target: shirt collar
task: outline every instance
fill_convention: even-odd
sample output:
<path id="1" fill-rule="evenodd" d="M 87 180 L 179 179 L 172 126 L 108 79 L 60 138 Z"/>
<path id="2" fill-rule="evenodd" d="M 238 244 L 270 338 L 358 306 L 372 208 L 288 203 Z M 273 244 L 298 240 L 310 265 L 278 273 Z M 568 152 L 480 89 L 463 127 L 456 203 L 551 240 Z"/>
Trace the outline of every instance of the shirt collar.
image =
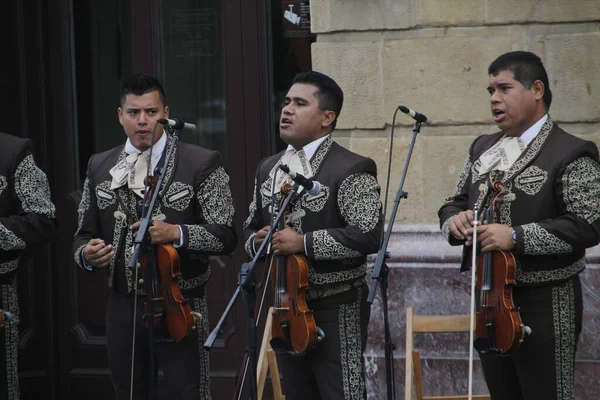
<path id="1" fill-rule="evenodd" d="M 329 134 L 325 136 L 315 140 L 309 143 L 303 147 L 303 149 L 305 153 L 308 160 L 310 160 L 316 152 L 318 148 L 325 140 L 331 136 L 331 134 Z M 286 152 L 295 150 L 292 145 L 288 145 Z"/>
<path id="2" fill-rule="evenodd" d="M 544 116 L 522 134 L 521 134 L 520 138 L 527 147 L 539 133 L 540 132 L 542 127 L 547 120 L 548 118 L 548 114 L 545 114 Z"/>
<path id="3" fill-rule="evenodd" d="M 154 143 L 152 150 L 151 161 L 153 170 L 157 165 L 161 158 L 167 142 L 167 134 L 163 129 L 163 133 L 161 137 L 158 141 Z M 127 154 L 131 154 L 136 153 L 138 154 L 142 152 L 133 146 L 133 145 L 128 137 L 125 145 L 125 149 L 124 149 Z M 144 151 L 148 156 L 150 149 Z"/>

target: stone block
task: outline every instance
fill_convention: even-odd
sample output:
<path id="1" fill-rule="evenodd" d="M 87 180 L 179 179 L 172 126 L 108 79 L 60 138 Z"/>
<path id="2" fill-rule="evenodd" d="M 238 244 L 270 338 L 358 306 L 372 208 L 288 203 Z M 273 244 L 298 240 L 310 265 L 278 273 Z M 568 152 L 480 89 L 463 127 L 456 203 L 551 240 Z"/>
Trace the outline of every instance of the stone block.
<path id="1" fill-rule="evenodd" d="M 422 180 L 420 164 L 421 164 L 419 148 L 420 144 L 416 144 L 412 156 L 404 186 L 404 191 L 409 192 L 408 199 L 401 199 L 396 218 L 396 223 L 404 223 L 416 221 L 420 221 L 422 217 L 423 189 L 421 184 Z M 351 150 L 359 154 L 372 158 L 377 163 L 378 181 L 381 187 L 382 203 L 385 202 L 385 194 L 388 171 L 388 162 L 390 142 L 389 138 L 353 138 L 351 142 Z M 388 220 L 400 183 L 402 174 L 410 143 L 410 138 L 402 134 L 398 136 L 395 134 L 392 158 L 392 167 L 390 179 L 386 218 Z"/>
<path id="2" fill-rule="evenodd" d="M 561 22 L 592 21 L 600 19 L 600 8 L 597 0 L 578 0 L 574 1 L 566 0 L 547 0 L 543 1 L 535 0 L 486 0 L 487 10 L 487 22 L 493 24 L 545 22 Z"/>
<path id="3" fill-rule="evenodd" d="M 500 53 L 523 47 L 522 36 L 510 34 L 504 29 L 495 29 L 487 33 L 477 30 L 478 35 L 468 35 L 468 31 L 462 31 L 464 36 L 449 36 L 403 40 L 391 40 L 384 43 L 383 59 L 384 113 L 387 122 L 391 124 L 393 112 L 398 105 L 402 104 L 425 114 L 437 124 L 492 123 L 487 88 L 488 80 L 487 67 Z"/>
<path id="4" fill-rule="evenodd" d="M 423 206 L 423 215 L 421 221 L 413 221 L 411 222 L 438 223 L 438 219 L 437 212 L 443 203 L 453 192 L 468 155 L 469 147 L 477 135 L 471 135 L 467 136 L 463 135 L 433 136 L 425 135 L 420 138 L 421 144 L 422 159 L 427 161 L 422 164 L 423 172 L 422 171 L 423 180 L 422 185 L 424 189 Z"/>
<path id="5" fill-rule="evenodd" d="M 542 58 L 549 75 L 550 85 L 553 95 L 553 102 L 550 110 L 553 118 L 562 121 L 598 121 L 600 117 L 600 71 L 600 33 L 591 33 L 548 35 L 533 38 L 531 49 Z M 600 3 L 597 7 L 600 11 Z"/>
<path id="6" fill-rule="evenodd" d="M 482 0 L 473 0 L 469 1 L 459 0 L 446 0 L 442 1 L 436 0 L 417 0 L 416 11 L 416 20 L 419 25 L 447 26 L 458 25 L 484 25 L 486 16 L 486 1 Z"/>
<path id="7" fill-rule="evenodd" d="M 331 76 L 340 86 L 344 92 L 344 102 L 337 128 L 341 129 L 364 128 L 383 128 L 384 124 L 383 111 L 383 85 L 380 70 L 380 54 L 381 48 L 379 42 L 362 42 L 360 43 L 313 43 L 312 50 L 313 69 Z"/>
<path id="8" fill-rule="evenodd" d="M 415 0 L 406 0 L 402 1 L 392 0 L 311 0 L 311 28 L 314 33 L 324 33 L 338 31 L 361 31 L 391 29 L 405 29 L 415 25 Z"/>

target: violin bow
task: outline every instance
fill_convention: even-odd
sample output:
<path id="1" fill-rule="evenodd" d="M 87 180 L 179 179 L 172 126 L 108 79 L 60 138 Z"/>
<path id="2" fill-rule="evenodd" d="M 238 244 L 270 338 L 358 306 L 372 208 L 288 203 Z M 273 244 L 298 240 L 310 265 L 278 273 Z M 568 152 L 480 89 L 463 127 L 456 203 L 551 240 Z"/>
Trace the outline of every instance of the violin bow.
<path id="1" fill-rule="evenodd" d="M 479 223 L 478 218 L 478 208 L 475 204 L 473 211 L 474 214 L 473 219 L 473 233 L 472 250 L 471 283 L 471 296 L 470 329 L 469 352 L 469 361 L 468 384 L 468 399 L 472 400 L 473 372 L 474 344 L 475 316 L 476 269 L 477 265 L 477 256 L 476 252 L 477 242 L 477 227 Z"/>

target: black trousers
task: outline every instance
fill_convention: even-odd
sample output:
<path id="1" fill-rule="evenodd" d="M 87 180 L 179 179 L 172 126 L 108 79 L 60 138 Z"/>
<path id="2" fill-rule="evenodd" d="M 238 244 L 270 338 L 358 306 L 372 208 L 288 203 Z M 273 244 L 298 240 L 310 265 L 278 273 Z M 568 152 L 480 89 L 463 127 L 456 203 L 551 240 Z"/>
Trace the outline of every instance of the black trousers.
<path id="1" fill-rule="evenodd" d="M 532 332 L 513 355 L 503 357 L 480 355 L 486 381 L 493 400 L 574 400 L 574 369 L 577 341 L 581 331 L 583 310 L 580 278 L 576 276 L 565 282 L 537 287 L 519 287 L 513 289 L 513 297 L 515 305 L 520 308 L 520 314 L 523 324 L 530 327 Z"/>
<path id="2" fill-rule="evenodd" d="M 170 399 L 186 399 L 203 400 L 210 399 L 210 387 L 208 354 L 202 346 L 206 338 L 208 330 L 206 299 L 202 298 L 188 298 L 191 308 L 205 316 L 193 332 L 179 342 L 155 343 L 155 367 L 162 370 Z M 131 353 L 133 337 L 132 317 L 134 297 L 111 290 L 108 299 L 106 319 L 108 356 L 113 384 L 118 399 L 129 399 L 131 376 Z M 135 341 L 135 357 L 133 365 L 134 389 L 134 399 L 147 399 L 149 354 L 148 347 L 148 334 L 142 320 L 144 296 L 138 296 L 137 307 Z"/>
<path id="3" fill-rule="evenodd" d="M 277 355 L 283 379 L 283 384 L 286 400 L 306 399 L 317 400 L 346 400 L 366 398 L 366 390 L 364 382 L 364 365 L 363 354 L 367 340 L 367 330 L 370 314 L 370 306 L 366 301 L 369 289 L 364 285 L 360 288 L 307 303 L 308 307 L 313 310 L 316 325 L 324 331 L 325 337 L 315 349 L 301 356 Z"/>

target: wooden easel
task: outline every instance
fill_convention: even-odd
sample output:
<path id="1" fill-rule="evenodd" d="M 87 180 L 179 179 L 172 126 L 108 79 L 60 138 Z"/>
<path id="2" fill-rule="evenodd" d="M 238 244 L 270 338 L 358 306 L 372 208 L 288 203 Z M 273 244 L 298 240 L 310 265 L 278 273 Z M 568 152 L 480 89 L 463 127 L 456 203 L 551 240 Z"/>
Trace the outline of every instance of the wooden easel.
<path id="1" fill-rule="evenodd" d="M 282 392 L 280 377 L 275 353 L 274 352 L 270 345 L 272 321 L 272 316 L 273 306 L 268 311 L 266 323 L 257 364 L 257 382 L 258 400 L 262 400 L 267 374 L 270 368 L 274 398 L 276 400 L 285 400 L 285 397 Z"/>

